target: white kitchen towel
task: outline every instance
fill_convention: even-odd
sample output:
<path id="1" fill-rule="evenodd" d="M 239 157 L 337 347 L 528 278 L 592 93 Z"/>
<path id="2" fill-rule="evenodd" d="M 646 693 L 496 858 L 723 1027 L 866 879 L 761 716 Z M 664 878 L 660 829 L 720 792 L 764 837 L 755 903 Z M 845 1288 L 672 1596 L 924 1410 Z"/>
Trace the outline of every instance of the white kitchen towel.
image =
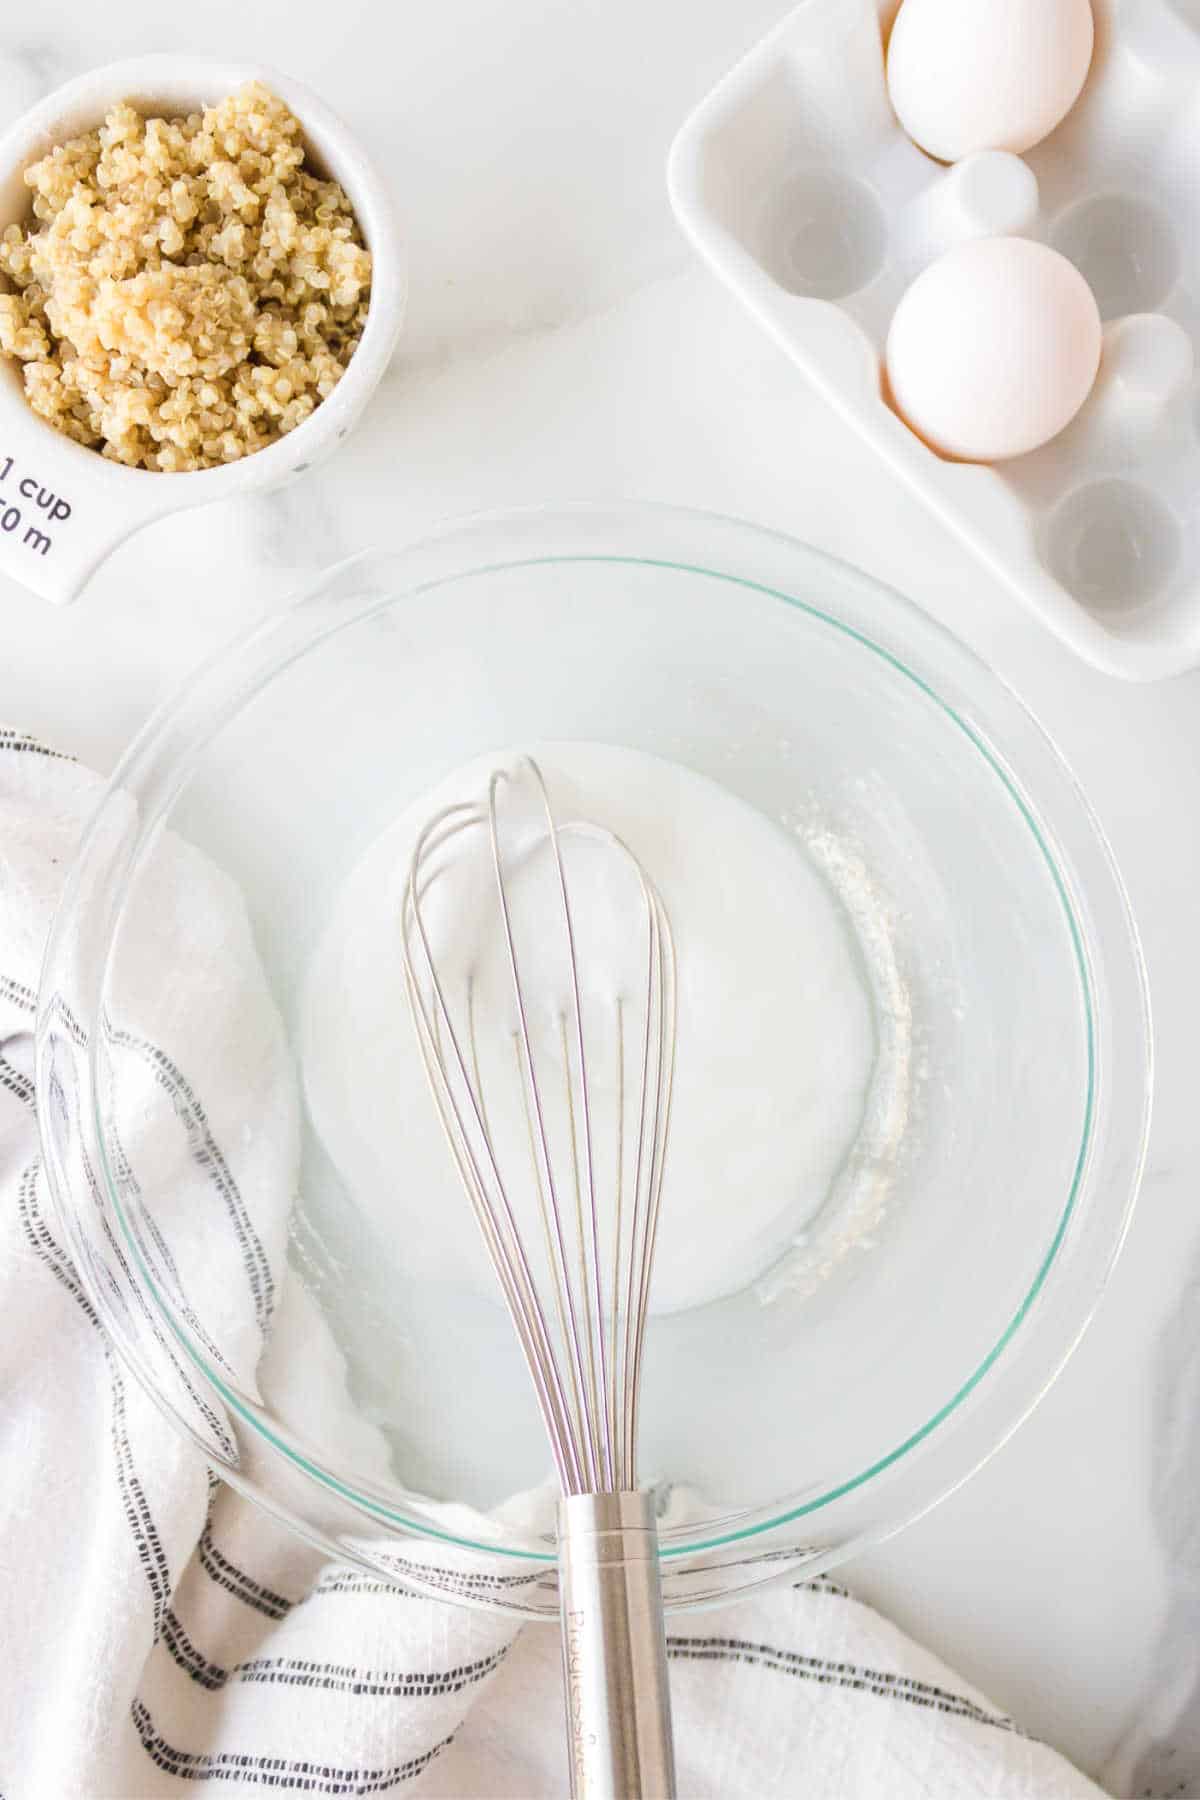
<path id="1" fill-rule="evenodd" d="M 354 1567 L 334 1565 L 210 1475 L 195 1449 L 172 1430 L 108 1346 L 56 1228 L 41 1167 L 32 1077 L 34 991 L 51 912 L 82 827 L 100 792 L 99 779 L 15 733 L 0 733 L 0 1650 L 0 1792 L 5 1800 L 120 1800 L 183 1793 L 538 1797 L 567 1790 L 557 1632 L 414 1597 Z M 672 1618 L 669 1643 L 681 1796 L 874 1800 L 1081 1800 L 1100 1791 L 940 1663 L 831 1580 L 777 1588 L 722 1611 Z M 326 1409 L 338 1408 L 341 1369 L 300 1288 L 287 1280 L 278 1196 L 290 1192 L 294 1100 L 283 1042 L 236 890 L 209 863 L 177 842 L 168 846 L 142 937 L 145 1056 L 191 1133 L 192 1156 L 178 1168 L 184 1228 L 218 1206 L 232 1222 L 246 1279 L 229 1282 L 245 1309 L 247 1347 L 269 1332 L 272 1362 L 297 1369 Z M 203 1056 L 203 1034 L 231 1029 L 239 1046 L 234 1058 Z M 189 1054 L 212 1075 L 200 1093 Z M 139 1129 L 159 1130 L 149 1102 Z"/>

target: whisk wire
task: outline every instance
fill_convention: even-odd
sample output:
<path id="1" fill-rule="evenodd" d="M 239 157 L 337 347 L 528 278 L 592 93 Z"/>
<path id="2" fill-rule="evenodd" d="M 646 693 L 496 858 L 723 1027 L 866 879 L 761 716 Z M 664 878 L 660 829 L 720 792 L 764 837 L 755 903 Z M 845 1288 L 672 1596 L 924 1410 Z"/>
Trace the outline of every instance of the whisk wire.
<path id="1" fill-rule="evenodd" d="M 625 1101 L 624 1088 L 624 1003 L 619 997 L 616 1006 L 616 1061 L 617 1129 L 618 1151 L 615 1172 L 613 1247 L 611 1294 L 614 1300 L 609 1310 L 609 1326 L 611 1338 L 609 1406 L 617 1438 L 617 1456 L 622 1484 L 626 1465 L 626 1439 L 623 1434 L 624 1414 L 618 1405 L 619 1355 L 619 1311 L 615 1300 L 620 1292 L 622 1228 L 625 1195 L 624 1186 Z"/>
<path id="2" fill-rule="evenodd" d="M 567 973 L 565 1006 L 557 1007 L 557 1048 L 542 1071 L 529 1006 L 530 967 L 549 951 L 518 933 L 510 900 L 510 859 L 500 813 L 503 791 L 519 777 L 501 769 L 490 779 L 484 801 L 450 806 L 431 820 L 415 846 L 402 905 L 402 935 L 406 988 L 437 1110 L 517 1333 L 565 1494 L 634 1489 L 641 1373 L 673 1082 L 676 990 L 674 945 L 663 903 L 634 855 L 616 835 L 584 822 L 557 823 L 542 772 L 530 758 L 519 769 L 531 782 L 551 859 L 549 873 Z M 456 846 L 471 832 L 488 844 L 515 1024 L 512 1041 L 551 1299 L 544 1304 L 509 1192 L 511 1176 L 493 1136 L 479 1043 L 474 970 L 466 981 L 465 1043 L 436 956 L 423 909 L 432 886 L 456 869 Z M 615 1164 L 604 1164 L 607 1208 L 602 1207 L 594 1142 L 593 1074 L 580 975 L 576 924 L 563 842 L 580 837 L 619 855 L 635 878 L 644 951 L 631 993 L 615 992 Z M 561 1105 L 545 1079 L 553 1071 L 562 1086 Z M 637 1036 L 630 1045 L 629 1012 L 634 1012 Z M 557 1120 L 558 1150 L 552 1145 L 551 1115 Z"/>
<path id="3" fill-rule="evenodd" d="M 586 1487 L 597 1491 L 601 1485 L 596 1444 L 596 1423 L 593 1410 L 595 1389 L 594 1368 L 589 1379 L 577 1310 L 575 1287 L 569 1273 L 562 1212 L 549 1141 L 545 1107 L 538 1078 L 520 962 L 517 951 L 502 856 L 500 851 L 496 796 L 500 783 L 509 779 L 502 770 L 491 778 L 488 795 L 488 822 L 498 900 L 517 1013 L 525 1084 L 535 1128 L 534 1137 L 550 1203 L 552 1234 L 557 1256 L 556 1282 L 561 1286 L 569 1329 L 568 1345 L 582 1412 L 582 1428 L 578 1435 L 580 1458 L 586 1466 Z M 591 1333 L 587 1333 L 587 1354 L 594 1355 Z M 550 830 L 557 854 L 556 834 L 551 814 Z"/>
<path id="4" fill-rule="evenodd" d="M 531 1162 L 533 1169 L 547 1265 L 552 1272 L 556 1267 L 556 1241 L 550 1206 L 542 1177 L 535 1138 L 535 1128 L 525 1074 L 519 1033 L 513 1033 L 513 1043 L 524 1110 Z M 571 1421 L 574 1443 L 582 1440 L 584 1414 L 575 1361 L 568 1357 L 567 1376 L 570 1383 L 573 1406 Z M 553 1279 L 552 1286 L 555 1311 L 561 1342 L 569 1343 L 569 1327 L 562 1280 Z"/>
<path id="5" fill-rule="evenodd" d="M 526 1361 L 534 1382 L 535 1392 L 554 1454 L 557 1472 L 566 1490 L 577 1474 L 564 1448 L 572 1443 L 565 1427 L 565 1410 L 544 1371 L 554 1365 L 541 1362 L 540 1353 L 547 1346 L 537 1343 L 536 1311 L 529 1308 L 519 1273 L 512 1265 L 495 1218 L 489 1209 L 477 1165 L 461 1142 L 439 1100 L 438 1110 L 461 1180 L 467 1192 L 478 1225 L 506 1301 Z M 424 1033 L 417 1034 L 427 1072 L 434 1066 Z M 437 1086 L 431 1075 L 431 1086 Z"/>
<path id="6" fill-rule="evenodd" d="M 627 1392 L 630 1397 L 627 1442 L 636 1447 L 641 1385 L 641 1375 L 651 1276 L 659 1226 L 664 1158 L 669 1135 L 674 1076 L 674 1030 L 659 1036 L 660 1046 L 665 1046 L 665 1054 L 659 1058 L 655 1073 L 654 1092 L 655 1117 L 651 1133 L 651 1169 L 644 1249 L 639 1261 L 641 1276 L 636 1309 L 637 1319 Z M 658 948 L 657 969 L 659 1019 L 674 1018 L 676 999 L 676 974 L 674 942 L 669 921 L 656 895 L 651 894 Z M 630 1485 L 634 1485 L 632 1462 Z"/>
<path id="7" fill-rule="evenodd" d="M 500 1174 L 480 1089 L 473 1087 L 428 937 L 420 904 L 437 872 L 421 883 L 418 878 L 426 850 L 439 848 L 470 820 L 471 807 L 454 807 L 436 817 L 418 840 L 405 893 L 403 934 L 406 989 L 417 1030 L 418 1043 L 446 1136 L 511 1314 L 552 1445 L 558 1473 L 567 1492 L 582 1479 L 575 1434 L 570 1428 L 570 1412 L 530 1266 Z M 493 1201 L 454 1097 L 440 1040 L 443 1030 L 490 1167 L 498 1203 Z M 412 929 L 418 938 L 434 1003 L 429 1009 L 412 965 Z"/>
<path id="8" fill-rule="evenodd" d="M 563 1102 L 567 1120 L 571 1170 L 571 1184 L 574 1202 L 575 1240 L 579 1272 L 580 1292 L 587 1296 L 589 1285 L 584 1197 L 574 1090 L 570 1072 L 571 1056 L 566 1015 L 559 1014 L 559 1032 L 562 1049 Z M 591 1401 L 591 1419 L 604 1417 L 597 1387 L 597 1371 L 594 1333 L 586 1332 L 589 1390 Z M 581 1415 L 581 1430 L 586 1440 L 589 1435 Z"/>
<path id="9" fill-rule="evenodd" d="M 593 1152 L 591 1111 L 575 931 L 560 838 L 544 777 L 536 762 L 529 758 L 526 765 L 536 784 L 553 856 L 569 959 L 571 1015 L 579 1073 L 578 1091 L 590 1231 L 590 1270 L 595 1328 L 588 1336 L 593 1408 L 599 1413 L 599 1395 L 607 1396 L 607 1383 L 597 1198 Z M 570 1081 L 569 1062 L 564 1058 L 578 1217 L 581 1282 L 585 1287 L 588 1279 L 588 1250 L 580 1185 L 575 1120 L 574 1090 Z M 595 1485 L 613 1487 L 613 1419 L 606 1405 L 603 1415 L 604 1433 L 604 1478 Z M 596 1351 L 599 1363 L 597 1387 Z"/>

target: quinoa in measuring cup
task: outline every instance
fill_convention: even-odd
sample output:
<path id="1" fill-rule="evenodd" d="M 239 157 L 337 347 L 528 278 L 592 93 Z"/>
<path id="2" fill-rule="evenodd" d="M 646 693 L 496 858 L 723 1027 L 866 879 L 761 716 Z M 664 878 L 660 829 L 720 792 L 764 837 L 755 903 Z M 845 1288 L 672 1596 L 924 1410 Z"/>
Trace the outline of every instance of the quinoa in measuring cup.
<path id="1" fill-rule="evenodd" d="M 230 463 L 269 445 L 303 422 L 334 389 L 360 341 L 370 300 L 371 258 L 345 191 L 307 167 L 300 121 L 269 88 L 255 81 L 201 112 L 177 119 L 145 118 L 128 102 L 115 106 L 99 128 L 56 147 L 25 171 L 34 216 L 0 233 L 0 270 L 10 287 L 0 295 L 0 353 L 19 362 L 30 407 L 66 435 L 122 463 L 153 471 L 196 471 Z"/>

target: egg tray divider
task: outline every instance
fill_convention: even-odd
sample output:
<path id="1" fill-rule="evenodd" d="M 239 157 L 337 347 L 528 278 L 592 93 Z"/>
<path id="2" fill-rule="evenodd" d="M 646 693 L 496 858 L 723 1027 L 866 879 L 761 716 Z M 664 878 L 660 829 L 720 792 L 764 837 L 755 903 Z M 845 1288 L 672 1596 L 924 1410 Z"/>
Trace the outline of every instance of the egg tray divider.
<path id="1" fill-rule="evenodd" d="M 669 159 L 669 188 L 678 220 L 699 253 L 830 403 L 1014 595 L 1087 662 L 1117 677 L 1148 682 L 1200 664 L 1200 0 L 1095 0 L 1097 47 L 1082 98 L 1056 131 L 1023 157 L 988 151 L 948 167 L 928 158 L 903 132 L 888 101 L 884 49 L 899 0 L 805 0 L 703 100 L 679 133 Z M 1091 282 L 1106 323 L 1101 371 L 1091 398 L 1066 432 L 1036 452 L 993 466 L 959 463 L 936 454 L 905 425 L 889 404 L 883 358 L 889 324 L 900 298 L 917 275 L 943 252 L 976 236 L 1025 235 L 1061 249 Z"/>

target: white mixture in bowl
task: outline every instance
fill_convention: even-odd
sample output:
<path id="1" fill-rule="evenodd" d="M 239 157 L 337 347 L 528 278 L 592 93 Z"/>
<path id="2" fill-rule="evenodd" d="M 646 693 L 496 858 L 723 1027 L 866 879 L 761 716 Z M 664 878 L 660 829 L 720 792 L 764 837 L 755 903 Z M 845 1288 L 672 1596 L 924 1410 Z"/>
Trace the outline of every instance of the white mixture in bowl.
<path id="1" fill-rule="evenodd" d="M 743 1290 L 771 1271 L 776 1288 L 880 1109 L 878 1089 L 907 1078 L 907 1058 L 893 1058 L 863 948 L 834 888 L 791 834 L 704 776 L 652 755 L 602 744 L 557 742 L 529 747 L 546 777 L 558 820 L 585 818 L 617 833 L 645 865 L 670 914 L 678 954 L 678 1022 L 675 1096 L 652 1297 L 653 1312 L 679 1312 Z M 402 895 L 415 839 L 434 813 L 453 801 L 481 799 L 494 768 L 514 765 L 521 751 L 500 751 L 465 766 L 414 803 L 376 840 L 346 881 L 313 959 L 305 999 L 303 1054 L 306 1094 L 316 1130 L 353 1203 L 411 1276 L 498 1292 L 454 1170 L 420 1063 L 404 987 L 399 924 Z M 896 1095 L 887 1093 L 883 1113 L 896 1113 Z"/>

